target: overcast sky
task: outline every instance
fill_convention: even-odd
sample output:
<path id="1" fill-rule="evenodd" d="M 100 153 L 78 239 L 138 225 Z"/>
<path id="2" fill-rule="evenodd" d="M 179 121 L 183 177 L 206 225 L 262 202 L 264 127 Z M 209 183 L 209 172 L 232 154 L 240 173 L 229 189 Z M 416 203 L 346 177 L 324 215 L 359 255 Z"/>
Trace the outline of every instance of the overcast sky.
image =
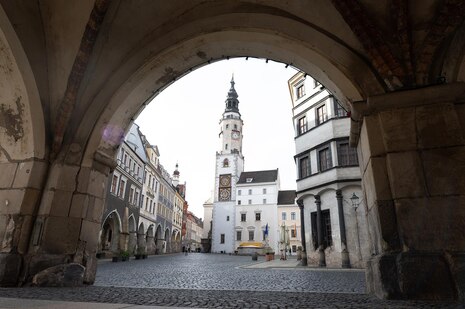
<path id="1" fill-rule="evenodd" d="M 284 64 L 258 59 L 239 58 L 217 62 L 195 70 L 174 83 L 158 95 L 139 116 L 136 122 L 150 143 L 158 146 L 160 153 L 160 162 L 171 175 L 178 161 L 181 183 L 186 182 L 187 186 L 186 199 L 189 204 L 189 210 L 199 217 L 203 218 L 203 204 L 211 195 L 214 186 L 216 151 L 220 150 L 219 121 L 225 108 L 225 101 L 230 85 L 231 76 L 234 72 L 235 88 L 239 97 L 239 111 L 244 122 L 243 133 L 243 152 L 245 159 L 245 171 L 269 170 L 279 168 L 281 190 L 296 189 L 296 170 L 293 158 L 295 154 L 294 135 L 290 97 L 287 82 L 297 71 L 289 67 L 285 68 Z"/>

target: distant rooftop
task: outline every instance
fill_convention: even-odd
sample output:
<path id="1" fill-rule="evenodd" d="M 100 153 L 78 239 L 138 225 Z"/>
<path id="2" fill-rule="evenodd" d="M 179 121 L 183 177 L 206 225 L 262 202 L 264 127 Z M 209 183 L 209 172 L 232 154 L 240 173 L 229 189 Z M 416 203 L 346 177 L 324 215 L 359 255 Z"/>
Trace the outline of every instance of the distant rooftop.
<path id="1" fill-rule="evenodd" d="M 261 183 L 274 182 L 277 180 L 278 174 L 278 169 L 274 170 L 258 171 L 245 172 L 242 172 L 239 179 L 238 184 L 253 183 Z"/>

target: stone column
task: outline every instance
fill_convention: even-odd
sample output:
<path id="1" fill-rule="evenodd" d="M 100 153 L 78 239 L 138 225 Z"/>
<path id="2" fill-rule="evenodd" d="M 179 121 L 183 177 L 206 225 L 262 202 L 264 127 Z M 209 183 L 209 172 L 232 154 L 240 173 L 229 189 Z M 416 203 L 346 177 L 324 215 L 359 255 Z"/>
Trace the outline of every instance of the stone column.
<path id="1" fill-rule="evenodd" d="M 304 205 L 303 200 L 298 199 L 297 203 L 298 205 L 300 210 L 301 238 L 302 244 L 301 261 L 300 265 L 303 266 L 307 266 L 306 244 L 305 231 L 304 209 Z"/>
<path id="2" fill-rule="evenodd" d="M 349 268 L 351 267 L 350 263 L 349 254 L 347 248 L 346 233 L 345 222 L 343 206 L 343 199 L 342 195 L 341 190 L 336 190 L 336 196 L 338 208 L 339 224 L 340 229 L 341 245 L 341 252 L 342 268 Z"/>
<path id="3" fill-rule="evenodd" d="M 325 255 L 323 244 L 323 235 L 321 209 L 321 202 L 320 197 L 319 195 L 315 195 L 315 203 L 317 207 L 317 221 L 318 245 L 319 261 L 319 265 L 320 267 L 324 267 L 326 266 Z"/>
<path id="4" fill-rule="evenodd" d="M 367 265 L 367 290 L 382 298 L 438 299 L 465 298 L 465 169 L 465 83 L 452 84 L 428 87 L 368 98 L 368 102 L 355 103 L 353 118 L 362 121 L 358 146 L 365 200 L 363 204 L 367 214 L 369 234 L 371 238 L 372 256 Z"/>

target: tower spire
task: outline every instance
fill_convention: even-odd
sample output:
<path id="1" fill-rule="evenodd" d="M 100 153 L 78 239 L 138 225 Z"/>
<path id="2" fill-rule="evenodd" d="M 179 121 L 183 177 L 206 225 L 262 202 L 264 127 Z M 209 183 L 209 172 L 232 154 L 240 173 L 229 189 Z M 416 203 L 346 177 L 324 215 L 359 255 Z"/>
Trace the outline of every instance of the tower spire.
<path id="1" fill-rule="evenodd" d="M 225 112 L 235 112 L 239 113 L 238 105 L 239 103 L 238 99 L 238 95 L 235 89 L 234 73 L 233 72 L 232 77 L 230 83 L 231 85 L 227 95 Z"/>

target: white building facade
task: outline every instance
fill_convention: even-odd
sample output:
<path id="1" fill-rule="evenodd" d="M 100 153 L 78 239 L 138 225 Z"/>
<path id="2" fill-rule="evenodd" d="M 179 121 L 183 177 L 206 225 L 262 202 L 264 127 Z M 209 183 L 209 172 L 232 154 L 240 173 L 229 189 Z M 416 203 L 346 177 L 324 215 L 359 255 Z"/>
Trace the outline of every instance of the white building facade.
<path id="1" fill-rule="evenodd" d="M 279 252 L 278 237 L 277 201 L 279 186 L 279 180 L 278 169 L 274 170 L 245 172 L 242 173 L 236 187 L 235 227 L 234 231 L 235 239 L 235 248 L 244 245 L 256 243 L 262 243 L 269 246 L 275 252 Z M 267 229 L 267 235 L 264 234 Z"/>
<path id="2" fill-rule="evenodd" d="M 305 247 L 309 265 L 314 265 L 336 267 L 364 267 L 369 254 L 368 248 L 362 248 L 361 244 L 368 244 L 367 236 L 365 204 L 357 202 L 357 208 L 353 207 L 351 197 L 355 196 L 362 197 L 361 176 L 356 149 L 349 146 L 349 138 L 350 120 L 345 110 L 339 105 L 337 101 L 324 87 L 311 77 L 303 73 L 297 73 L 288 82 L 292 103 L 293 119 L 295 131 L 295 140 L 296 152 L 295 159 L 297 170 L 297 198 L 299 203 L 303 204 L 305 227 Z"/>
<path id="3" fill-rule="evenodd" d="M 287 249 L 291 249 L 291 254 L 296 254 L 298 248 L 302 246 L 301 239 L 301 224 L 299 207 L 296 203 L 296 190 L 286 190 L 284 191 L 278 191 L 278 198 L 277 209 L 278 225 L 280 234 L 279 237 L 279 241 L 286 241 Z M 281 235 L 282 231 L 286 232 L 286 238 Z"/>

